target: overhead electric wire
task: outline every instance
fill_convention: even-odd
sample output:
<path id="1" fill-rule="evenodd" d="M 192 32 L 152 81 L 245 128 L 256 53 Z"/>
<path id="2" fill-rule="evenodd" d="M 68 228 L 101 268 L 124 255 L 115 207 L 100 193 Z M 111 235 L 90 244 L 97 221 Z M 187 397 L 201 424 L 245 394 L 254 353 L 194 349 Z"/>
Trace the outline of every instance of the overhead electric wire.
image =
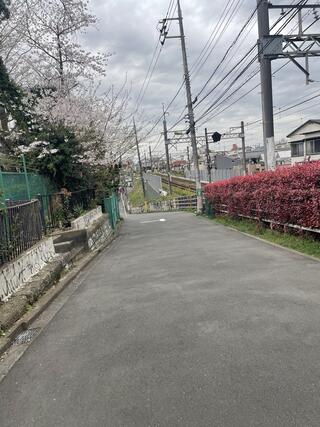
<path id="1" fill-rule="evenodd" d="M 236 12 L 242 4 L 242 0 L 237 2 L 236 5 L 234 0 L 229 0 L 222 13 L 220 17 L 217 25 L 205 45 L 197 59 L 191 68 L 191 72 L 196 73 L 201 70 L 199 68 L 196 72 L 194 69 L 200 66 L 200 68 L 202 67 L 208 58 L 216 44 L 213 46 L 207 55 L 205 60 L 203 61 L 204 56 L 217 36 L 221 37 L 224 32 L 227 28 Z M 184 119 L 183 115 L 186 109 L 185 106 L 176 123 L 169 128 L 170 131 L 173 128 Z M 166 109 L 166 113 L 174 101 L 177 97 L 183 86 L 184 82 L 183 82 L 178 91 Z M 241 37 L 243 30 L 247 27 L 247 23 L 238 36 L 238 41 Z M 232 12 L 225 23 L 222 22 L 227 16 L 230 11 Z M 150 129 L 150 134 L 153 130 L 159 122 L 160 118 L 156 123 L 152 129 Z M 220 35 L 218 32 L 223 24 L 222 31 L 221 29 Z M 236 44 L 235 40 L 233 44 L 228 51 Z M 251 20 L 249 18 L 249 23 Z"/>
<path id="2" fill-rule="evenodd" d="M 201 70 L 208 59 L 226 31 L 243 2 L 243 0 L 237 1 L 235 5 L 234 4 L 234 0 L 232 3 L 227 13 L 231 11 L 230 15 L 222 28 L 219 35 L 218 31 L 220 30 L 221 26 L 217 28 L 216 32 L 215 32 L 214 36 L 209 45 L 206 49 L 207 53 L 205 57 L 204 56 L 200 62 L 199 60 L 199 63 L 195 71 L 191 71 L 190 74 L 194 77 Z M 215 41 L 214 45 L 211 44 Z M 231 7 L 233 7 L 232 11 Z M 216 38 L 217 38 L 216 42 L 215 40 Z"/>
<path id="3" fill-rule="evenodd" d="M 224 15 L 231 1 L 235 1 L 233 0 L 228 0 L 217 23 L 212 31 L 208 39 L 202 49 L 196 60 L 192 65 L 190 69 L 190 74 L 192 73 L 195 67 L 199 64 L 202 59 L 203 55 L 210 47 L 215 38 L 216 38 L 218 29 L 220 28 L 220 22 L 224 19 Z"/>
<path id="4" fill-rule="evenodd" d="M 254 44 L 249 50 L 242 58 L 237 64 L 236 66 L 229 70 L 229 72 L 210 90 L 196 105 L 197 108 L 218 86 L 219 87 L 222 82 L 226 80 L 227 77 L 234 72 L 234 71 L 241 63 L 245 61 L 250 54 L 256 49 L 256 44 Z M 259 53 L 256 53 L 242 71 L 237 75 L 238 79 L 243 73 L 243 71 L 246 71 L 258 58 Z M 291 17 L 282 25 L 280 29 L 278 29 L 277 33 L 281 31 L 294 17 L 298 12 L 294 11 L 293 11 Z M 283 17 L 279 18 L 277 22 L 275 23 L 273 27 L 283 19 L 285 15 Z M 290 13 L 289 11 L 288 14 Z"/>
<path id="5" fill-rule="evenodd" d="M 160 42 L 160 36 L 159 36 L 153 53 L 152 58 L 147 71 L 145 78 L 141 87 L 137 98 L 135 112 L 138 111 L 143 100 L 149 85 L 155 69 L 159 60 L 159 59 L 163 46 Z M 171 15 L 173 8 L 174 4 L 174 0 L 170 0 L 169 6 L 166 15 L 165 20 L 172 16 Z M 169 26 L 170 28 L 171 22 L 171 21 L 170 21 Z"/>
<path id="6" fill-rule="evenodd" d="M 317 94 L 310 97 L 306 99 L 292 105 L 288 105 L 290 106 L 286 107 L 287 104 L 279 108 L 278 111 L 275 112 L 274 115 L 275 116 L 279 115 L 296 107 L 304 104 L 311 101 L 316 98 L 320 97 L 320 92 L 317 93 Z M 246 123 L 246 126 L 249 127 L 253 125 L 259 124 L 262 123 L 262 119 L 258 119 L 258 120 L 252 122 Z"/>
<path id="7" fill-rule="evenodd" d="M 220 96 L 203 112 L 197 120 L 198 121 L 202 120 L 206 116 L 211 113 L 217 103 L 220 99 L 226 95 L 231 88 L 250 67 L 255 62 L 258 57 L 259 53 L 251 59 L 249 63 L 245 65 L 245 66 L 232 81 Z M 221 82 L 225 80 L 227 76 L 231 74 L 234 70 L 230 70 L 228 74 L 221 79 L 215 87 L 208 92 L 205 96 L 196 106 L 196 107 L 207 97 L 221 84 Z M 293 11 L 291 15 L 281 27 L 277 31 L 277 33 L 287 26 L 296 15 L 299 11 Z M 251 52 L 255 46 L 248 51 Z M 243 85 L 237 89 L 240 90 Z M 259 70 L 254 74 L 258 74 Z M 243 62 L 244 56 L 241 61 Z M 247 81 L 251 80 L 252 76 L 249 80 Z"/>
<path id="8" fill-rule="evenodd" d="M 230 5 L 231 0 L 229 0 L 224 8 L 220 17 L 214 29 L 210 35 L 201 52 L 195 62 L 192 66 L 190 70 L 190 76 L 195 77 L 199 72 L 208 59 L 214 49 L 224 33 L 230 24 L 235 14 L 239 9 L 242 4 L 242 1 L 238 1 L 235 8 L 231 11 L 231 14 L 225 23 L 219 35 L 219 32 L 224 20 L 226 19 L 228 14 L 233 6 L 235 1 L 233 0 Z M 183 110 L 182 110 L 176 123 L 172 125 L 170 129 L 174 128 L 175 126 L 183 120 L 184 113 L 188 106 L 184 106 Z M 213 43 L 218 36 L 217 42 L 212 46 L 212 42 Z M 208 52 L 209 48 L 211 50 Z M 204 56 L 206 58 L 203 60 Z M 229 4 L 230 6 L 228 10 Z"/>
<path id="9" fill-rule="evenodd" d="M 203 92 L 207 86 L 227 57 L 229 53 L 238 41 L 242 34 L 250 23 L 257 11 L 258 5 L 257 5 L 253 12 L 252 12 L 247 20 L 235 38 L 229 46 L 226 51 L 222 58 L 209 77 L 203 86 L 201 90 L 197 93 L 196 98 L 198 98 Z M 205 98 L 200 102 L 198 103 L 201 103 Z"/>
<path id="10" fill-rule="evenodd" d="M 260 81 L 259 83 L 242 95 L 236 100 L 232 103 L 230 104 L 226 107 L 210 116 L 207 120 L 210 120 L 215 117 L 219 115 L 226 110 L 231 107 L 237 102 L 242 99 L 254 90 L 260 86 Z M 234 91 L 226 98 L 221 102 L 217 105 L 216 105 L 214 109 L 218 108 L 219 106 L 220 105 L 241 89 L 244 84 L 248 82 L 252 78 L 248 78 L 245 82 Z M 283 65 L 278 68 L 274 73 L 273 71 L 273 76 L 278 72 L 291 61 L 289 61 Z M 294 28 L 290 31 L 294 31 L 295 28 Z M 259 72 L 258 70 L 257 73 Z"/>

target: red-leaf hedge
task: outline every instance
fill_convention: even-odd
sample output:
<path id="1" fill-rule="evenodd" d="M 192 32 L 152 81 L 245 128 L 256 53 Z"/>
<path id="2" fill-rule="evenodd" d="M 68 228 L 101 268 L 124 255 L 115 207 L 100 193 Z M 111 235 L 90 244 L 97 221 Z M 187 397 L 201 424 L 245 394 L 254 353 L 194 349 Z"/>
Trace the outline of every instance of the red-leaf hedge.
<path id="1" fill-rule="evenodd" d="M 273 171 L 264 172 L 250 176 L 236 177 L 230 179 L 209 184 L 205 188 L 205 196 L 216 211 L 227 210 L 229 215 L 234 216 L 243 215 L 256 217 L 284 224 L 293 224 L 313 228 L 320 228 L 320 160 Z"/>

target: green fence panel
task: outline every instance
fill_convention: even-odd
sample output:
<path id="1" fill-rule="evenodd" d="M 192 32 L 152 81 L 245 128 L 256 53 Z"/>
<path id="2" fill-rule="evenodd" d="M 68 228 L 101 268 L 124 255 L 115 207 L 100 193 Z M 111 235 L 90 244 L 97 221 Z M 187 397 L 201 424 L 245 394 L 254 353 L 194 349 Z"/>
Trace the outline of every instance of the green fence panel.
<path id="1" fill-rule="evenodd" d="M 17 201 L 28 200 L 28 196 L 27 183 L 26 177 L 24 173 L 14 172 L 1 172 L 1 177 L 0 184 L 2 188 L 0 190 L 2 191 L 4 199 L 9 200 Z M 28 173 L 27 176 L 30 192 L 31 198 L 36 198 L 39 194 L 43 195 L 47 194 L 51 194 L 57 191 L 57 188 L 51 183 L 49 179 L 45 177 L 35 173 Z"/>
<path id="2" fill-rule="evenodd" d="M 119 205 L 117 196 L 114 194 L 109 197 L 105 198 L 104 199 L 104 207 L 109 216 L 109 221 L 112 228 L 115 229 L 117 223 L 120 218 L 120 216 Z"/>

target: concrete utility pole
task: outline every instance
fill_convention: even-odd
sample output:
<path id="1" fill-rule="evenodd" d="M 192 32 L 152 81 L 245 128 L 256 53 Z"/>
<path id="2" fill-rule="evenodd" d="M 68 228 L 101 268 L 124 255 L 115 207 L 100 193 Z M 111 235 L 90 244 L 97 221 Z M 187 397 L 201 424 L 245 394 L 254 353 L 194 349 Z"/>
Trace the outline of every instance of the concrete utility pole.
<path id="1" fill-rule="evenodd" d="M 146 198 L 145 184 L 144 183 L 142 166 L 140 154 L 138 137 L 137 135 L 137 131 L 134 117 L 133 119 L 133 124 L 135 136 L 136 145 L 138 158 L 140 174 L 141 182 L 144 198 Z"/>
<path id="2" fill-rule="evenodd" d="M 196 182 L 197 204 L 197 213 L 201 213 L 203 207 L 201 182 L 200 175 L 198 154 L 196 137 L 194 115 L 192 99 L 190 79 L 186 49 L 183 21 L 182 13 L 181 9 L 180 0 L 177 0 L 178 15 L 182 53 L 186 91 L 187 98 L 188 114 L 190 129 L 191 142 L 193 151 L 194 163 L 196 174 Z"/>
<path id="3" fill-rule="evenodd" d="M 149 144 L 149 150 L 150 164 L 151 172 L 153 169 L 153 163 L 152 154 L 151 147 Z"/>
<path id="4" fill-rule="evenodd" d="M 166 39 L 175 39 L 179 38 L 181 42 L 182 56 L 184 71 L 184 78 L 186 90 L 188 114 L 188 118 L 190 127 L 188 131 L 190 134 L 192 148 L 193 152 L 194 164 L 196 174 L 195 179 L 196 183 L 197 205 L 197 213 L 202 213 L 202 192 L 200 176 L 199 163 L 196 138 L 194 114 L 193 107 L 191 89 L 190 79 L 186 49 L 185 37 L 184 30 L 182 13 L 181 9 L 180 0 L 177 1 L 178 18 L 166 18 L 161 21 L 162 27 L 160 30 L 160 43 L 163 45 Z M 168 36 L 168 32 L 167 21 L 178 21 L 180 33 L 178 36 Z"/>
<path id="5" fill-rule="evenodd" d="M 211 171 L 212 168 L 211 161 L 209 146 L 208 132 L 206 127 L 205 129 L 205 133 L 206 147 L 206 158 L 207 168 L 208 178 L 210 183 L 212 182 Z"/>
<path id="6" fill-rule="evenodd" d="M 172 193 L 171 179 L 170 172 L 170 167 L 169 148 L 169 144 L 168 135 L 166 118 L 166 114 L 164 106 L 163 107 L 163 119 L 164 139 L 165 144 L 166 162 L 166 169 L 168 178 L 169 192 L 170 196 Z"/>
<path id="7" fill-rule="evenodd" d="M 188 167 L 190 174 L 190 178 L 191 176 L 191 166 L 190 155 L 189 146 L 187 146 L 187 153 Z"/>
<path id="8" fill-rule="evenodd" d="M 245 138 L 245 134 L 244 123 L 245 122 L 241 121 L 241 135 L 242 147 L 243 165 L 244 171 L 246 176 L 248 173 L 248 171 L 246 161 L 246 155 Z"/>
<path id="9" fill-rule="evenodd" d="M 258 44 L 260 67 L 261 89 L 262 116 L 263 126 L 264 151 L 265 157 L 265 165 L 266 169 L 275 169 L 276 163 L 274 133 L 273 108 L 272 83 L 272 78 L 271 59 L 260 54 L 263 50 L 263 40 L 270 35 L 269 22 L 268 0 L 257 0 L 258 33 L 259 37 Z"/>
<path id="10" fill-rule="evenodd" d="M 267 169 L 275 169 L 276 165 L 274 134 L 273 107 L 272 84 L 272 76 L 271 61 L 279 58 L 284 59 L 288 59 L 300 69 L 306 76 L 306 83 L 312 82 L 309 71 L 309 57 L 320 57 L 320 34 L 315 33 L 307 34 L 303 28 L 302 15 L 302 9 L 313 9 L 314 13 L 316 9 L 320 9 L 320 4 L 311 4 L 306 1 L 300 1 L 295 4 L 274 4 L 266 0 L 257 0 L 258 30 L 259 34 L 258 47 L 258 54 L 260 63 L 263 130 L 265 153 L 265 161 Z M 270 35 L 269 20 L 269 9 L 290 10 L 296 9 L 296 13 L 298 16 L 298 34 L 280 34 Z M 294 58 L 305 58 L 305 67 L 304 67 Z"/>

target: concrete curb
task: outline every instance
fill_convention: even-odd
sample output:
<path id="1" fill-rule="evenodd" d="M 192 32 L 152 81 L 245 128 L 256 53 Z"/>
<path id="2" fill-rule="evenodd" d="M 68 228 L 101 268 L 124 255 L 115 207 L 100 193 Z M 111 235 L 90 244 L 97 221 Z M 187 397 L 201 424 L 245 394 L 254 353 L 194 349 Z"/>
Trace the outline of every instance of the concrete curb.
<path id="1" fill-rule="evenodd" d="M 214 224 L 219 225 L 228 229 L 232 231 L 237 232 L 241 234 L 251 238 L 262 242 L 281 249 L 295 254 L 312 260 L 320 263 L 320 259 L 311 255 L 306 254 L 302 252 L 289 248 L 262 238 L 245 232 L 241 231 L 236 228 L 218 223 Z"/>
<path id="2" fill-rule="evenodd" d="M 4 354 L 11 345 L 17 335 L 28 328 L 45 310 L 60 294 L 78 275 L 82 271 L 90 264 L 92 260 L 104 250 L 118 237 L 122 224 L 122 220 L 118 225 L 114 233 L 97 249 L 89 253 L 74 262 L 75 267 L 64 275 L 63 277 L 52 282 L 51 285 L 46 287 L 47 291 L 38 298 L 31 311 L 24 311 L 24 313 L 13 314 L 13 318 L 18 316 L 19 320 L 16 319 L 16 321 L 6 332 L 6 336 L 0 338 L 0 356 Z M 60 274 L 63 273 L 63 269 L 62 269 Z"/>
<path id="3" fill-rule="evenodd" d="M 231 227 L 226 227 L 234 231 L 237 231 L 242 234 L 248 237 L 258 240 L 262 242 L 267 243 L 272 246 L 285 250 L 290 252 L 304 257 L 310 259 L 314 261 L 320 262 L 320 259 L 314 256 L 310 255 L 304 253 L 291 248 L 286 247 L 281 245 L 267 240 L 238 230 Z"/>

